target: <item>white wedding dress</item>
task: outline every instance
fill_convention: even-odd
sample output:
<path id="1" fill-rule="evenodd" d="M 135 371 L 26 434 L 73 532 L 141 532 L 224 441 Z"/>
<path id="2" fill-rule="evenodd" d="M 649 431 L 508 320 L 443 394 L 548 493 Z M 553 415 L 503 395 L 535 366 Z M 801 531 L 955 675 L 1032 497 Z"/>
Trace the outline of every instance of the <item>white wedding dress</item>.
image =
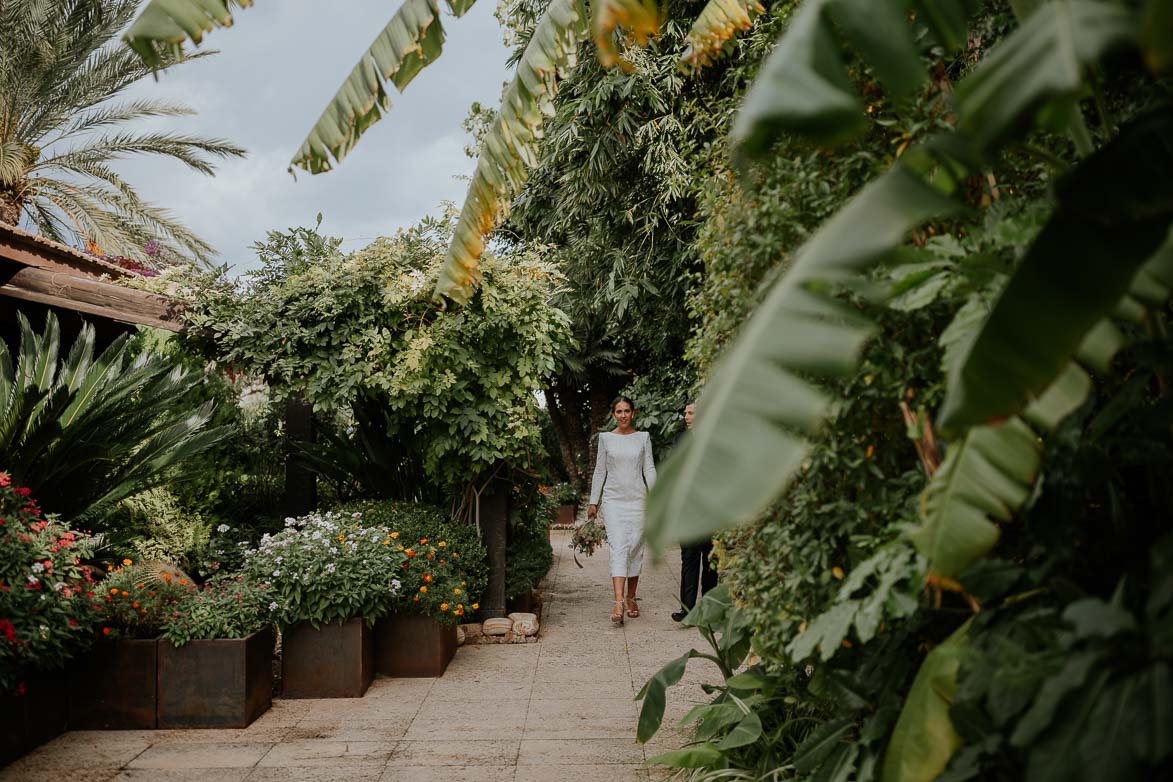
<path id="1" fill-rule="evenodd" d="M 605 526 L 610 554 L 610 572 L 612 577 L 639 577 L 642 568 L 645 501 L 648 490 L 654 485 L 656 475 L 649 433 L 635 432 L 625 435 L 609 432 L 599 434 L 597 458 L 590 494 L 590 503 L 599 506 L 599 514 Z"/>

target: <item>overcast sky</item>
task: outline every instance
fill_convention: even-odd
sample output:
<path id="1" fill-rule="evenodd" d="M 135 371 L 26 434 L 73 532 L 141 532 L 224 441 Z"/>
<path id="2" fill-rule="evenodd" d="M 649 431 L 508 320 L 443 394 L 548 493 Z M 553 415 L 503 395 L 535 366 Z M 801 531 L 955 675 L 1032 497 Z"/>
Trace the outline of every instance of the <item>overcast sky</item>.
<path id="1" fill-rule="evenodd" d="M 456 177 L 471 175 L 475 163 L 462 152 L 470 139 L 460 126 L 474 100 L 497 107 L 503 83 L 512 75 L 504 68 L 507 55 L 491 0 L 483 0 L 459 20 L 444 12 L 441 17 L 447 35 L 442 56 L 419 74 L 402 95 L 390 87 L 393 111 L 369 130 L 339 168 L 313 177 L 299 170 L 296 182 L 287 171 L 288 163 L 329 100 L 399 4 L 376 0 L 271 0 L 234 13 L 236 24 L 205 37 L 204 46 L 222 52 L 214 57 L 189 63 L 134 86 L 126 97 L 150 96 L 186 102 L 199 112 L 197 116 L 165 119 L 140 126 L 225 138 L 249 150 L 248 158 L 221 163 L 214 178 L 191 172 L 179 162 L 165 159 L 126 160 L 118 168 L 146 199 L 166 208 L 217 248 L 236 273 L 256 264 L 251 245 L 269 230 L 312 224 L 318 211 L 324 213 L 323 232 L 346 239 L 345 249 L 355 249 L 435 211 L 442 199 L 462 203 L 468 184 Z"/>

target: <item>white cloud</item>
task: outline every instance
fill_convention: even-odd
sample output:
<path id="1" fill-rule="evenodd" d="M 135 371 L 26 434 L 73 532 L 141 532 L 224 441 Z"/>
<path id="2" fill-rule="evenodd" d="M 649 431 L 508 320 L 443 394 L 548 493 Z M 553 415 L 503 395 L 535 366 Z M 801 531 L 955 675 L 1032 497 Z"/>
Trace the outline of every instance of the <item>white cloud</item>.
<path id="1" fill-rule="evenodd" d="M 313 177 L 301 172 L 296 180 L 285 171 L 289 160 L 331 96 L 396 6 L 374 0 L 350 0 L 327 5 L 312 0 L 281 0 L 238 12 L 234 28 L 214 31 L 204 45 L 220 49 L 220 55 L 186 65 L 135 86 L 130 96 L 182 100 L 197 109 L 199 116 L 153 121 L 143 126 L 225 138 L 250 150 L 248 159 L 220 163 L 215 179 L 199 175 L 170 160 L 125 160 L 118 168 L 146 199 L 165 207 L 219 249 L 223 260 L 239 271 L 256 265 L 250 246 L 270 230 L 312 224 L 319 210 L 325 217 L 323 230 L 347 240 L 346 248 L 361 246 L 372 236 L 391 233 L 434 211 L 442 200 L 462 201 L 468 184 L 455 176 L 471 174 L 474 163 L 462 153 L 467 138 L 459 126 L 473 100 L 496 105 L 503 82 L 510 76 L 503 65 L 507 56 L 490 2 L 478 4 L 463 17 L 441 16 L 447 35 L 443 56 L 417 76 L 404 94 L 392 93 L 392 112 L 368 132 L 338 170 Z"/>

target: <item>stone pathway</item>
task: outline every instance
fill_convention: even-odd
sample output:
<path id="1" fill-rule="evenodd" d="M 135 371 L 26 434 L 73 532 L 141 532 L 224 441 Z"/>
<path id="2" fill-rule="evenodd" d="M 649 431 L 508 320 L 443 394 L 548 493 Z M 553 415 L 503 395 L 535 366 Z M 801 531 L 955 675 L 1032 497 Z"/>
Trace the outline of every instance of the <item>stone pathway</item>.
<path id="1" fill-rule="evenodd" d="M 668 728 L 696 702 L 708 702 L 700 684 L 717 673 L 702 661 L 693 661 L 683 682 L 670 690 L 664 731 L 645 747 L 634 742 L 638 706 L 632 698 L 645 681 L 666 662 L 704 641 L 693 631 L 682 629 L 668 617 L 676 606 L 680 554 L 674 551 L 656 568 L 646 564 L 639 591 L 642 616 L 616 629 L 609 624 L 610 596 L 605 549 L 576 567 L 568 547 L 569 532 L 554 532 L 555 563 L 545 582 L 542 636 L 537 644 L 464 646 L 459 651 L 443 677 L 436 679 L 377 679 L 363 699 L 275 700 L 272 709 L 245 730 L 77 731 L 67 733 L 0 771 L 0 780 L 203 782 L 260 782 L 281 780 L 413 782 L 483 780 L 495 782 L 624 782 L 666 777 L 662 769 L 647 769 L 645 758 L 680 746 L 684 737 Z"/>

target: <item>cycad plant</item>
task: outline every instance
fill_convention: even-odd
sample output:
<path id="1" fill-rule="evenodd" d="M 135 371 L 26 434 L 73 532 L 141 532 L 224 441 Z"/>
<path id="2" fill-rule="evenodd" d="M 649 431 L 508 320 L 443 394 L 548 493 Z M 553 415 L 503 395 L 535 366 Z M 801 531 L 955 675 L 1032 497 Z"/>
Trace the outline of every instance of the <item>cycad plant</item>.
<path id="1" fill-rule="evenodd" d="M 74 522 L 86 522 L 96 527 L 120 500 L 183 475 L 185 460 L 222 440 L 228 429 L 205 427 L 213 414 L 213 402 L 197 403 L 192 394 L 202 379 L 150 350 L 134 353 L 125 335 L 95 356 L 95 330 L 86 324 L 63 359 L 60 331 L 55 315 L 48 314 L 43 332 L 36 334 L 23 314 L 19 316 L 21 339 L 15 360 L 6 344 L 0 344 L 0 462 L 18 484 L 29 487 L 46 512 L 59 513 Z"/>
<path id="2" fill-rule="evenodd" d="M 24 217 L 44 236 L 81 246 L 95 245 L 105 252 L 143 259 L 146 242 L 155 240 L 174 256 L 206 261 L 215 254 L 211 246 L 156 205 L 144 201 L 111 164 L 131 155 L 160 155 L 173 158 L 201 173 L 212 174 L 215 159 L 243 156 L 244 150 L 222 140 L 164 132 L 136 132 L 123 129 L 127 123 L 146 118 L 186 115 L 194 112 L 182 104 L 147 99 L 117 100 L 120 94 L 151 71 L 133 54 L 113 41 L 134 15 L 140 0 L 7 0 L 0 4 L 0 221 L 16 225 Z M 181 58 L 165 55 L 165 63 L 172 66 Z"/>

